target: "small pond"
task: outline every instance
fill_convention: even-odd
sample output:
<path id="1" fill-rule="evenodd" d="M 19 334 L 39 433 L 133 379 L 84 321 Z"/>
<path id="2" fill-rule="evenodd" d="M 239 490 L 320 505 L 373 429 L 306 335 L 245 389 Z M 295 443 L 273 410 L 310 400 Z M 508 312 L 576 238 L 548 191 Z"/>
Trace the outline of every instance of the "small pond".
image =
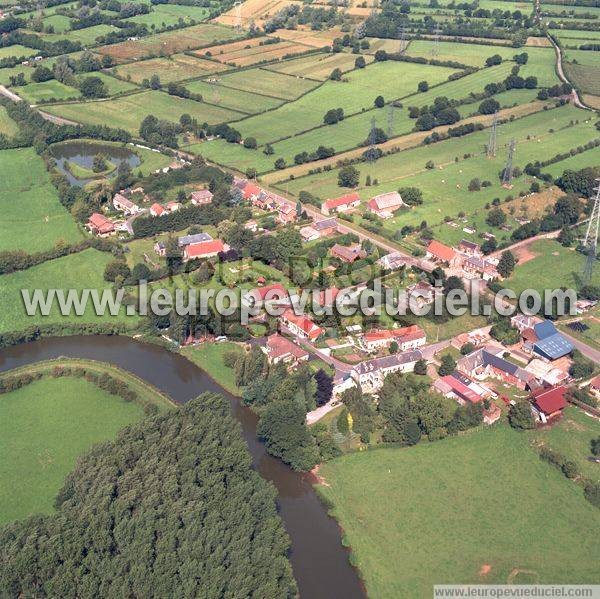
<path id="1" fill-rule="evenodd" d="M 101 153 L 114 167 L 118 167 L 122 162 L 127 162 L 132 169 L 140 165 L 142 159 L 129 148 L 115 145 L 94 143 L 82 141 L 74 141 L 55 145 L 50 149 L 59 171 L 66 176 L 71 185 L 82 187 L 95 179 L 94 177 L 88 178 L 79 178 L 72 173 L 67 166 L 69 162 L 85 169 L 92 170 L 94 157 Z"/>

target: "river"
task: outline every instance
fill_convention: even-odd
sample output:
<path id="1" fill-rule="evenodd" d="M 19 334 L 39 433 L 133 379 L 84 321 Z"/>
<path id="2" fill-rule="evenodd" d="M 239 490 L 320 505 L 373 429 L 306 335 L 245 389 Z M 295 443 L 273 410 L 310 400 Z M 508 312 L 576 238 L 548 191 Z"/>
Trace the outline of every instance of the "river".
<path id="1" fill-rule="evenodd" d="M 150 344 L 139 343 L 127 337 L 91 336 L 52 338 L 0 350 L 0 372 L 35 362 L 62 356 L 87 358 L 112 363 L 139 376 L 168 394 L 179 403 L 184 403 L 205 391 L 219 392 L 229 399 L 233 415 L 240 424 L 255 466 L 263 478 L 272 482 L 277 489 L 279 511 L 292 542 L 290 557 L 294 574 L 302 597 L 313 599 L 342 597 L 346 599 L 365 598 L 365 592 L 355 570 L 349 564 L 347 551 L 340 543 L 340 530 L 336 522 L 328 516 L 313 488 L 311 474 L 294 472 L 279 460 L 267 455 L 263 444 L 256 438 L 257 417 L 251 410 L 241 405 L 240 401 L 220 387 L 203 371 L 182 356 Z"/>

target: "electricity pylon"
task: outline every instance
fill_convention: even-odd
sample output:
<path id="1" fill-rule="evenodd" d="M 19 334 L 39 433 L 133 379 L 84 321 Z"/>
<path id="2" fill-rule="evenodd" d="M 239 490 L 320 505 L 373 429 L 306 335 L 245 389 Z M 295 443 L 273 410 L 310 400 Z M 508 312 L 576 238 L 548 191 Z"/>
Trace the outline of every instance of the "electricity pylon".
<path id="1" fill-rule="evenodd" d="M 513 168 L 513 163 L 514 155 L 516 147 L 516 142 L 515 138 L 512 138 L 509 145 L 508 155 L 506 165 L 503 172 L 502 183 L 503 186 L 509 188 L 512 186 Z"/>
<path id="2" fill-rule="evenodd" d="M 496 156 L 497 150 L 497 132 L 498 114 L 496 111 L 494 114 L 487 150 L 487 157 L 492 158 Z"/>

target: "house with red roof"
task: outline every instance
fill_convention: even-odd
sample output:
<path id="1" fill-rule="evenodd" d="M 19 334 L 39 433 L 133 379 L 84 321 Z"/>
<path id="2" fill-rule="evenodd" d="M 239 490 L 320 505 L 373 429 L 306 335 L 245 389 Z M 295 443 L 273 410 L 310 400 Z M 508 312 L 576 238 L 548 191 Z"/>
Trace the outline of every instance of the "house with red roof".
<path id="1" fill-rule="evenodd" d="M 290 203 L 286 202 L 287 203 L 280 203 L 277 208 L 278 212 L 277 220 L 283 224 L 287 224 L 295 222 L 297 218 L 297 214 L 296 207 Z"/>
<path id="2" fill-rule="evenodd" d="M 443 244 L 436 240 L 431 240 L 426 251 L 426 257 L 431 260 L 437 262 L 444 263 L 451 267 L 458 266 L 461 262 L 460 255 L 452 248 Z"/>
<path id="3" fill-rule="evenodd" d="M 195 205 L 204 205 L 212 203 L 213 199 L 213 194 L 207 189 L 202 189 L 204 190 L 195 191 L 191 193 L 191 203 Z"/>
<path id="4" fill-rule="evenodd" d="M 182 205 L 179 202 L 175 201 L 171 201 L 166 204 L 166 209 L 170 212 L 174 212 L 180 209 Z"/>
<path id="5" fill-rule="evenodd" d="M 308 317 L 304 315 L 297 316 L 292 309 L 288 309 L 281 315 L 281 320 L 292 333 L 302 338 L 314 341 L 320 337 L 325 331 L 324 329 L 318 326 Z"/>
<path id="6" fill-rule="evenodd" d="M 354 244 L 350 246 L 344 246 L 336 244 L 330 248 L 330 255 L 346 263 L 352 263 L 359 259 L 364 259 L 366 256 L 366 252 L 361 248 L 360 244 Z"/>
<path id="7" fill-rule="evenodd" d="M 276 364 L 282 362 L 291 365 L 296 365 L 300 362 L 308 361 L 309 353 L 290 340 L 278 333 L 275 333 L 267 338 L 265 346 L 261 346 L 261 350 L 266 354 L 269 364 Z"/>
<path id="8" fill-rule="evenodd" d="M 531 397 L 532 401 L 532 405 L 534 412 L 542 423 L 548 422 L 561 416 L 564 409 L 567 405 L 566 396 L 567 386 L 559 386 L 549 389 L 540 389 L 532 393 Z"/>
<path id="9" fill-rule="evenodd" d="M 392 191 L 375 196 L 369 200 L 367 205 L 369 210 L 373 213 L 382 218 L 391 218 L 397 210 L 406 205 L 397 191 Z"/>
<path id="10" fill-rule="evenodd" d="M 192 259 L 207 258 L 216 256 L 217 254 L 228 250 L 229 246 L 218 239 L 206 241 L 185 245 L 183 258 L 184 262 Z"/>
<path id="11" fill-rule="evenodd" d="M 115 226 L 113 222 L 103 215 L 99 213 L 93 213 L 89 218 L 86 227 L 91 233 L 101 237 L 109 236 L 115 232 Z"/>
<path id="12" fill-rule="evenodd" d="M 166 211 L 164 207 L 157 203 L 153 203 L 150 208 L 150 214 L 154 217 L 162 216 L 162 215 L 166 213 Z"/>
<path id="13" fill-rule="evenodd" d="M 425 344 L 426 340 L 426 333 L 417 325 L 408 326 L 396 329 L 377 329 L 371 330 L 365 333 L 362 339 L 364 344 L 368 351 L 375 351 L 382 348 L 387 348 L 394 342 L 398 343 L 399 350 L 404 351 L 415 349 Z"/>
<path id="14" fill-rule="evenodd" d="M 271 304 L 276 304 L 289 305 L 290 300 L 288 290 L 280 283 L 273 283 L 273 284 L 257 287 L 247 292 L 242 298 L 242 302 L 247 306 L 251 306 L 267 302 Z"/>
<path id="15" fill-rule="evenodd" d="M 594 393 L 598 395 L 600 395 L 600 375 L 599 375 L 592 380 L 590 384 L 590 390 Z"/>
<path id="16" fill-rule="evenodd" d="M 361 200 L 357 192 L 353 192 L 333 199 L 328 199 L 321 205 L 321 212 L 327 216 L 333 212 L 345 212 L 359 206 Z"/>

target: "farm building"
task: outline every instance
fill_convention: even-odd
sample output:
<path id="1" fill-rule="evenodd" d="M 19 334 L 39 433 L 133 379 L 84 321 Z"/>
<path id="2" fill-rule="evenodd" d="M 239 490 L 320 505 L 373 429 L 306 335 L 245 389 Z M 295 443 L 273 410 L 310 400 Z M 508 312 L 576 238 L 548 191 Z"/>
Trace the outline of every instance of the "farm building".
<path id="1" fill-rule="evenodd" d="M 468 256 L 481 256 L 482 254 L 481 250 L 480 245 L 474 242 L 467 240 L 462 239 L 458 245 L 457 249 L 462 253 Z"/>
<path id="2" fill-rule="evenodd" d="M 533 347 L 533 351 L 542 357 L 550 361 L 558 359 L 572 352 L 574 348 L 572 344 L 559 332 L 551 321 L 547 320 L 537 324 L 533 328 L 537 339 L 534 343 Z"/>
<path id="3" fill-rule="evenodd" d="M 412 350 L 407 352 L 391 355 L 362 362 L 355 366 L 351 374 L 354 379 L 361 387 L 366 392 L 372 392 L 378 390 L 383 384 L 385 377 L 389 374 L 396 372 L 412 372 L 417 361 L 421 360 L 423 356 L 420 350 Z"/>
<path id="4" fill-rule="evenodd" d="M 120 193 L 116 193 L 112 202 L 115 209 L 127 215 L 137 214 L 140 210 L 139 206 L 126 197 Z"/>
<path id="5" fill-rule="evenodd" d="M 276 364 L 281 362 L 295 366 L 298 362 L 307 361 L 309 357 L 309 353 L 304 350 L 295 343 L 278 333 L 276 333 L 267 337 L 266 345 L 260 348 L 266 354 L 269 364 Z"/>
<path id="6" fill-rule="evenodd" d="M 229 250 L 229 246 L 218 239 L 186 245 L 183 260 L 186 261 L 197 258 L 202 258 L 215 257 L 218 253 Z"/>
<path id="7" fill-rule="evenodd" d="M 333 212 L 345 212 L 360 205 L 360 198 L 358 193 L 354 192 L 338 197 L 339 198 L 328 199 L 321 205 L 321 212 L 327 216 Z"/>
<path id="8" fill-rule="evenodd" d="M 154 217 L 162 216 L 162 215 L 166 213 L 166 211 L 164 207 L 157 203 L 154 203 L 150 208 L 150 214 Z"/>
<path id="9" fill-rule="evenodd" d="M 542 423 L 545 423 L 561 416 L 563 409 L 567 406 L 567 402 L 565 396 L 567 389 L 564 385 L 550 389 L 540 389 L 539 391 L 532 393 L 531 399 L 534 412 Z"/>
<path id="10" fill-rule="evenodd" d="M 191 196 L 191 200 L 192 204 L 197 205 L 204 205 L 212 203 L 213 198 L 213 194 L 207 189 L 192 192 Z"/>
<path id="11" fill-rule="evenodd" d="M 89 218 L 86 227 L 91 233 L 99 236 L 100 237 L 107 237 L 115 232 L 115 224 L 103 215 L 98 213 L 93 213 Z"/>
<path id="12" fill-rule="evenodd" d="M 343 246 L 336 243 L 330 250 L 330 255 L 346 263 L 352 263 L 359 259 L 364 259 L 366 256 L 366 252 L 364 252 L 359 244 L 355 244 L 350 246 Z"/>
<path id="13" fill-rule="evenodd" d="M 212 240 L 212 236 L 207 233 L 202 232 L 195 234 L 182 236 L 178 237 L 178 245 L 180 248 L 193 244 L 205 242 Z"/>
<path id="14" fill-rule="evenodd" d="M 472 404 L 483 402 L 482 401 L 491 394 L 487 389 L 476 383 L 467 377 L 458 373 L 445 376 L 440 379 L 449 390 L 449 391 L 443 394 L 447 397 L 453 398 L 461 404 L 473 403 Z M 437 387 L 433 386 L 439 390 L 440 386 Z"/>
<path id="15" fill-rule="evenodd" d="M 405 351 L 411 349 L 415 349 L 425 344 L 426 340 L 426 334 L 419 326 L 415 325 L 390 330 L 384 329 L 371 330 L 365 333 L 362 339 L 364 344 L 368 351 L 375 351 L 381 348 L 389 347 L 392 342 L 396 342 L 400 350 Z"/>
<path id="16" fill-rule="evenodd" d="M 427 258 L 436 262 L 444 263 L 451 267 L 455 267 L 459 265 L 461 261 L 460 255 L 452 248 L 441 243 L 436 240 L 432 240 L 429 244 L 426 251 L 426 256 Z"/>
<path id="17" fill-rule="evenodd" d="M 402 207 L 406 206 L 398 192 L 393 191 L 375 196 L 369 200 L 368 204 L 367 204 L 369 211 L 384 219 L 393 217 L 394 213 Z"/>
<path id="18" fill-rule="evenodd" d="M 304 315 L 297 316 L 292 309 L 287 309 L 281 316 L 282 321 L 292 333 L 300 337 L 314 341 L 320 337 L 325 331 L 325 330 L 318 326 L 308 317 Z"/>

